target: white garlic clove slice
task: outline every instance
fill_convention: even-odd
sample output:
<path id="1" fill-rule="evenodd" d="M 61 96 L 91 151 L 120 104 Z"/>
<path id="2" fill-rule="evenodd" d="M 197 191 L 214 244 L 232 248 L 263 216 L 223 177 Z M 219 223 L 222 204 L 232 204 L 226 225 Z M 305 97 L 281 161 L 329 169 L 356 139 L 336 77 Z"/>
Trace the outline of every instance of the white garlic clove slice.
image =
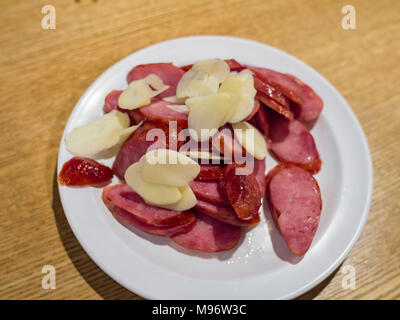
<path id="1" fill-rule="evenodd" d="M 182 199 L 182 194 L 177 187 L 168 186 L 164 184 L 158 184 L 150 183 L 146 181 L 142 178 L 142 169 L 144 162 L 140 161 L 129 166 L 125 173 L 124 177 L 127 184 L 136 192 L 147 202 L 153 204 L 161 205 L 165 205 L 175 203 Z"/>
<path id="2" fill-rule="evenodd" d="M 262 134 L 258 131 L 259 130 L 247 122 L 240 122 L 232 124 L 232 126 L 235 136 L 241 145 L 256 159 L 261 160 L 266 158 L 267 152 L 267 145 L 265 140 Z"/>

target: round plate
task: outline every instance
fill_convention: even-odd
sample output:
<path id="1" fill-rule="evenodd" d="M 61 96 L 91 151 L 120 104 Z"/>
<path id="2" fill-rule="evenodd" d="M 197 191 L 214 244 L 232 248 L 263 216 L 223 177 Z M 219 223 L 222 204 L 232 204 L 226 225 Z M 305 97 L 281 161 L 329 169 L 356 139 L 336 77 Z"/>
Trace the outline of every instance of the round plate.
<path id="1" fill-rule="evenodd" d="M 323 207 L 319 227 L 309 250 L 304 257 L 299 258 L 292 255 L 271 220 L 268 209 L 264 208 L 261 223 L 243 236 L 241 242 L 235 249 L 225 252 L 209 254 L 179 248 L 167 238 L 152 236 L 139 231 L 131 232 L 116 221 L 101 200 L 102 188 L 72 188 L 58 186 L 65 213 L 74 233 L 87 253 L 106 273 L 123 286 L 145 298 L 160 299 L 288 299 L 298 296 L 319 283 L 338 267 L 358 239 L 368 215 L 372 190 L 372 166 L 368 146 L 361 127 L 350 107 L 334 87 L 324 78 L 309 66 L 288 54 L 264 44 L 237 38 L 217 36 L 202 36 L 177 39 L 159 43 L 136 52 L 118 62 L 101 75 L 87 90 L 76 105 L 68 121 L 60 145 L 58 161 L 58 173 L 64 163 L 73 156 L 66 150 L 64 140 L 65 134 L 103 114 L 104 97 L 113 89 L 123 89 L 127 86 L 126 77 L 131 68 L 139 64 L 158 62 L 172 62 L 178 65 L 184 65 L 208 58 L 233 58 L 242 63 L 265 67 L 295 75 L 313 88 L 324 100 L 324 110 L 312 130 L 323 163 L 321 172 L 315 176 L 321 188 Z M 276 163 L 268 156 L 266 160 L 268 171 Z M 111 166 L 113 158 L 101 162 Z"/>

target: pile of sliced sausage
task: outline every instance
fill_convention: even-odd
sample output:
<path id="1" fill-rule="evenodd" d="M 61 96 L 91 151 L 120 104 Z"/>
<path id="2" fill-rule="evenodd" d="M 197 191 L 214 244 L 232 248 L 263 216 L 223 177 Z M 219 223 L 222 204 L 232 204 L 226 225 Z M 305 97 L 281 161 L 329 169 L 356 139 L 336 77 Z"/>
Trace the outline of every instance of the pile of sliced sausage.
<path id="1" fill-rule="evenodd" d="M 259 67 L 245 66 L 232 59 L 226 61 L 233 72 L 248 68 L 253 73 L 255 87 L 257 91 L 253 111 L 247 120 L 259 129 L 266 139 L 270 153 L 280 163 L 265 176 L 265 160 L 255 160 L 254 170 L 247 175 L 236 175 L 234 169 L 239 165 L 234 163 L 225 165 L 201 164 L 201 170 L 196 179 L 189 184 L 198 200 L 194 208 L 184 212 L 180 212 L 149 205 L 125 183 L 105 187 L 103 193 L 103 201 L 118 221 L 129 229 L 139 229 L 148 233 L 160 236 L 167 236 L 182 247 L 209 252 L 228 250 L 236 246 L 245 227 L 256 225 L 260 220 L 259 211 L 262 199 L 265 195 L 276 224 L 292 252 L 297 255 L 303 255 L 308 249 L 318 226 L 322 205 L 319 187 L 312 175 L 320 170 L 321 162 L 313 137 L 303 122 L 315 121 L 322 110 L 323 104 L 319 96 L 308 86 L 294 76 Z M 192 66 L 178 67 L 170 63 L 156 63 L 136 66 L 128 73 L 127 82 L 144 78 L 150 74 L 156 74 L 170 87 L 148 105 L 132 111 L 119 108 L 117 104 L 121 90 L 110 91 L 105 100 L 105 111 L 109 112 L 114 109 L 129 113 L 132 123 L 145 122 L 125 143 L 118 154 L 112 168 L 114 173 L 123 181 L 126 169 L 141 158 L 151 144 L 157 143 L 159 148 L 169 148 L 168 143 L 157 141 L 146 141 L 146 132 L 153 128 L 160 128 L 180 146 L 177 137 L 180 129 L 187 128 L 187 115 L 167 107 L 170 102 L 165 102 L 162 98 L 175 95 L 177 85 L 183 74 Z M 242 146 L 228 137 L 222 136 L 209 148 L 242 153 Z M 177 121 L 178 125 L 177 130 L 171 133 L 168 124 L 171 120 Z"/>

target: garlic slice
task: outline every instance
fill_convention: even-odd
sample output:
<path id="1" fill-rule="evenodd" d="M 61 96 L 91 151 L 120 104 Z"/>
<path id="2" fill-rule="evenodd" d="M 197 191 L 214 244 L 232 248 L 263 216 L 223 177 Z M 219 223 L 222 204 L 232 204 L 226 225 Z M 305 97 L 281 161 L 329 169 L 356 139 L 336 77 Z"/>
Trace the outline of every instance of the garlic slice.
<path id="1" fill-rule="evenodd" d="M 132 132 L 136 130 L 139 126 L 134 126 L 129 128 L 130 120 L 128 114 L 116 110 L 114 110 L 94 120 L 83 126 L 75 128 L 74 130 L 67 134 L 65 140 L 67 149 L 75 155 L 91 157 L 116 145 L 122 140 L 127 139 Z"/>
<path id="2" fill-rule="evenodd" d="M 193 136 L 197 141 L 204 141 L 210 138 L 216 131 L 220 127 L 231 119 L 232 113 L 232 102 L 232 95 L 228 93 L 219 93 L 211 95 L 186 99 L 186 104 L 189 110 L 188 123 L 189 128 L 193 130 L 197 133 L 197 137 Z"/>
<path id="3" fill-rule="evenodd" d="M 239 73 L 235 75 L 231 74 L 224 80 L 219 89 L 219 92 L 224 92 L 232 94 L 235 100 L 235 111 L 232 117 L 229 121 L 231 123 L 235 123 L 244 120 L 252 112 L 254 105 L 254 99 L 256 92 L 254 85 L 254 80 L 252 75 L 249 70 L 244 70 Z"/>
<path id="4" fill-rule="evenodd" d="M 172 110 L 180 113 L 187 114 L 189 113 L 188 107 L 185 105 L 166 105 L 166 107 Z"/>
<path id="5" fill-rule="evenodd" d="M 164 84 L 161 78 L 154 74 L 150 74 L 144 78 L 143 81 L 152 87 L 153 91 L 152 93 L 152 97 L 153 97 L 161 93 L 169 88 L 169 86 Z"/>
<path id="6" fill-rule="evenodd" d="M 164 101 L 178 104 L 184 104 L 186 100 L 186 97 L 168 96 L 170 97 L 167 97 L 163 98 Z"/>
<path id="7" fill-rule="evenodd" d="M 179 211 L 188 210 L 196 205 L 197 200 L 188 184 L 192 180 L 200 173 L 200 165 L 182 153 L 166 149 L 157 149 L 148 152 L 137 162 L 128 167 L 125 173 L 125 180 L 128 185 L 144 199 L 147 203 L 169 209 Z"/>
<path id="8" fill-rule="evenodd" d="M 146 77 L 139 80 L 133 81 L 129 84 L 127 89 L 124 90 L 118 99 L 118 106 L 123 109 L 133 110 L 150 103 L 152 97 L 156 96 L 169 88 L 169 86 L 164 84 L 158 76 L 154 74 L 151 74 Z"/>
<path id="9" fill-rule="evenodd" d="M 141 80 L 137 80 L 130 83 L 127 89 L 122 92 L 118 99 L 118 106 L 123 109 L 133 110 L 142 106 L 149 104 L 151 100 L 151 90 L 148 84 Z"/>
<path id="10" fill-rule="evenodd" d="M 164 184 L 158 184 L 150 183 L 146 181 L 142 178 L 142 169 L 145 162 L 143 156 L 140 161 L 133 164 L 129 166 L 125 173 L 124 177 L 127 184 L 136 192 L 147 202 L 152 204 L 161 205 L 166 205 L 178 202 L 182 199 L 182 194 L 178 188 L 172 186 L 168 186 Z"/>
<path id="11" fill-rule="evenodd" d="M 209 95 L 217 92 L 220 84 L 228 75 L 230 69 L 226 62 L 220 59 L 214 59 L 212 60 L 207 60 L 198 62 L 193 65 L 192 68 L 185 73 L 179 82 L 177 88 L 177 97 L 193 97 Z"/>
<path id="12" fill-rule="evenodd" d="M 241 122 L 232 124 L 233 129 L 235 136 L 241 145 L 256 159 L 260 160 L 265 159 L 267 152 L 267 145 L 265 140 L 262 134 L 258 130 L 258 129 L 253 126 L 249 123 L 244 121 L 245 122 Z"/>
<path id="13" fill-rule="evenodd" d="M 193 65 L 191 69 L 193 70 L 205 72 L 207 74 L 216 78 L 220 84 L 229 74 L 230 73 L 230 69 L 228 65 L 224 60 L 220 59 L 208 59 L 210 60 L 205 60 L 197 62 Z"/>
<path id="14" fill-rule="evenodd" d="M 182 199 L 175 203 L 167 205 L 160 205 L 161 207 L 177 211 L 184 211 L 188 210 L 192 208 L 197 204 L 197 200 L 191 188 L 187 184 L 187 186 L 179 188 L 180 191 L 182 195 Z"/>
<path id="15" fill-rule="evenodd" d="M 207 75 L 207 74 L 201 71 L 189 70 L 182 77 L 177 87 L 177 97 L 190 97 L 203 96 L 213 94 L 217 92 L 219 87 L 219 82 L 215 77 Z"/>
<path id="16" fill-rule="evenodd" d="M 119 143 L 122 144 L 129 138 L 131 134 L 139 128 L 143 123 L 143 121 L 142 120 L 139 124 L 135 125 L 132 126 L 122 130 L 120 133 L 120 136 Z"/>
<path id="17" fill-rule="evenodd" d="M 163 149 L 156 149 L 146 153 L 142 169 L 142 176 L 143 180 L 150 183 L 167 185 L 177 187 L 184 187 L 198 175 L 200 171 L 200 167 L 198 163 L 188 157 L 184 154 L 173 150 Z"/>

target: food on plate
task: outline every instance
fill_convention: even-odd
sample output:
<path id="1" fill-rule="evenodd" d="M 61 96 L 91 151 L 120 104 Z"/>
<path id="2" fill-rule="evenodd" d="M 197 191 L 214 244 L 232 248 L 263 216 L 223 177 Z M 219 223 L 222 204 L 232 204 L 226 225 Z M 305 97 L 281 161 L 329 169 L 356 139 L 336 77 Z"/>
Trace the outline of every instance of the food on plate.
<path id="1" fill-rule="evenodd" d="M 159 227 L 174 226 L 187 222 L 188 218 L 187 215 L 192 211 L 178 211 L 159 207 L 145 202 L 141 196 L 131 189 L 130 185 L 124 184 L 118 184 L 111 186 L 104 187 L 102 198 L 106 201 L 110 201 L 113 205 L 122 209 L 128 212 L 136 218 L 150 225 Z"/>
<path id="2" fill-rule="evenodd" d="M 58 176 L 58 181 L 61 185 L 72 186 L 85 186 L 98 185 L 110 182 L 113 176 L 113 171 L 109 168 L 94 160 L 89 158 L 79 157 L 74 157 L 66 162 L 63 166 Z"/>
<path id="3" fill-rule="evenodd" d="M 246 152 L 242 145 L 240 143 L 235 136 L 231 125 L 228 124 L 218 129 L 218 131 L 211 139 L 212 146 L 222 154 L 225 158 L 234 159 L 240 159 Z"/>
<path id="4" fill-rule="evenodd" d="M 139 65 L 133 68 L 129 73 L 127 77 L 128 84 L 133 81 L 142 79 L 151 74 L 158 76 L 162 80 L 164 84 L 169 86 L 169 88 L 158 96 L 158 98 L 162 98 L 176 95 L 176 88 L 184 73 L 184 71 L 170 63 L 155 63 L 153 64 L 149 64 Z"/>
<path id="5" fill-rule="evenodd" d="M 200 171 L 195 180 L 201 181 L 206 180 L 219 180 L 222 175 L 223 171 L 223 166 L 218 164 L 200 164 Z"/>
<path id="6" fill-rule="evenodd" d="M 109 149 L 119 144 L 121 145 L 141 124 L 130 126 L 130 120 L 128 115 L 116 110 L 114 110 L 98 118 L 83 126 L 75 128 L 73 131 L 66 135 L 65 141 L 67 149 L 72 153 L 78 156 L 89 157 L 96 155 Z"/>
<path id="7" fill-rule="evenodd" d="M 196 198 L 188 184 L 191 181 L 197 176 L 200 171 L 199 164 L 182 153 L 173 150 L 163 149 L 157 149 L 146 152 L 139 161 L 130 165 L 125 172 L 125 182 L 147 202 L 162 207 L 179 211 L 187 210 L 195 206 L 196 202 Z"/>
<path id="8" fill-rule="evenodd" d="M 120 95 L 122 94 L 123 90 L 113 90 L 106 96 L 105 101 L 104 110 L 106 113 L 111 112 L 111 111 L 116 109 L 120 111 L 124 111 L 118 107 L 118 100 Z"/>
<path id="9" fill-rule="evenodd" d="M 247 220 L 258 214 L 259 209 L 261 205 L 261 193 L 259 185 L 255 176 L 251 170 L 246 174 L 238 174 L 238 169 L 248 170 L 244 165 L 230 164 L 225 167 L 224 174 L 221 181 L 223 190 L 225 191 L 230 203 L 240 219 Z"/>
<path id="10" fill-rule="evenodd" d="M 257 95 L 257 99 L 261 102 L 266 106 L 272 109 L 285 117 L 291 121 L 293 121 L 294 117 L 293 113 L 290 109 L 289 107 L 285 107 L 274 100 L 270 98 L 264 94 L 260 92 Z"/>
<path id="11" fill-rule="evenodd" d="M 220 84 L 223 82 L 230 72 L 229 66 L 222 60 L 218 59 L 213 59 L 196 62 L 189 70 L 188 69 L 182 77 L 177 86 L 176 93 L 177 97 L 190 97 L 205 96 L 215 94 L 219 89 Z"/>
<path id="12" fill-rule="evenodd" d="M 174 242 L 187 249 L 198 250 L 206 252 L 215 252 L 227 250 L 234 248 L 239 242 L 241 235 L 241 228 L 233 225 L 222 222 L 204 214 L 198 213 L 197 216 L 197 220 L 194 225 L 189 231 L 173 235 L 171 238 Z"/>
<path id="13" fill-rule="evenodd" d="M 214 181 L 208 180 L 210 181 L 192 181 L 188 184 L 193 191 L 197 199 L 217 204 L 224 204 L 229 205 L 229 201 L 226 196 L 220 185 L 219 180 L 212 180 Z"/>
<path id="14" fill-rule="evenodd" d="M 132 164 L 140 160 L 140 159 L 152 145 L 153 148 L 169 148 L 169 144 L 173 145 L 176 144 L 179 148 L 178 131 L 174 129 L 170 129 L 168 125 L 163 123 L 147 122 L 147 121 L 136 131 L 135 131 L 123 145 L 119 151 L 113 164 L 113 170 L 116 176 L 123 180 L 127 168 Z"/>
<path id="15" fill-rule="evenodd" d="M 265 68 L 255 67 L 247 67 L 252 71 L 253 71 L 257 78 L 278 90 L 284 95 L 291 100 L 297 119 L 303 121 L 311 121 L 317 119 L 323 108 L 323 100 L 317 95 L 313 89 L 294 76 L 289 74 L 285 74 Z"/>
<path id="16" fill-rule="evenodd" d="M 259 132 L 257 128 L 253 126 L 249 123 L 244 121 L 238 123 L 232 124 L 232 127 L 236 138 L 243 147 L 256 159 L 260 160 L 265 159 L 267 152 L 267 145 L 265 139 L 261 133 Z"/>
<path id="17" fill-rule="evenodd" d="M 270 131 L 269 136 L 269 147 L 272 154 L 281 162 L 288 163 L 292 163 L 302 167 L 314 174 L 320 170 L 321 162 L 317 148 L 313 137 L 304 125 L 299 120 L 290 121 L 279 115 L 271 113 L 268 118 Z"/>
<path id="18" fill-rule="evenodd" d="M 216 204 L 206 201 L 198 200 L 195 209 L 198 212 L 200 212 L 225 223 L 237 226 L 244 227 L 257 225 L 260 221 L 260 215 L 258 214 L 254 215 L 251 219 L 245 220 L 239 218 L 233 208 L 229 205 L 220 204 Z"/>
<path id="19" fill-rule="evenodd" d="M 157 236 L 169 237 L 175 244 L 187 249 L 211 252 L 229 250 L 237 246 L 243 233 L 259 223 L 263 198 L 267 201 L 276 223 L 290 250 L 297 255 L 306 254 L 318 226 L 322 205 L 318 183 L 312 175 L 320 171 L 321 161 L 314 139 L 302 121 L 315 121 L 323 108 L 322 100 L 311 88 L 296 77 L 261 67 L 248 66 L 233 59 L 209 59 L 182 67 L 167 63 L 154 63 L 135 66 L 128 74 L 126 87 L 106 93 L 104 108 L 105 114 L 85 125 L 78 127 L 65 136 L 66 147 L 75 157 L 65 163 L 58 177 L 59 184 L 70 186 L 103 185 L 110 182 L 115 174 L 120 183 L 104 187 L 102 195 L 104 204 L 119 223 L 134 232 L 138 230 Z M 99 157 L 110 152 L 116 156 L 111 169 L 88 157 Z M 280 163 L 265 176 L 268 152 Z"/>
<path id="20" fill-rule="evenodd" d="M 309 172 L 295 165 L 282 163 L 278 165 L 269 172 L 267 178 L 267 195 L 268 203 L 274 219 L 290 250 L 297 255 L 302 255 L 306 253 L 311 243 L 318 226 L 322 207 L 322 201 L 319 187 L 317 182 Z"/>
<path id="21" fill-rule="evenodd" d="M 117 221 L 127 228 L 134 232 L 138 229 L 144 232 L 159 236 L 171 236 L 175 234 L 184 232 L 189 231 L 197 220 L 196 216 L 192 213 L 189 212 L 184 214 L 182 218 L 172 225 L 162 226 L 158 226 L 151 224 L 149 224 L 138 218 L 130 212 L 122 208 L 117 206 L 107 198 L 105 197 L 103 192 L 103 200 L 105 204 Z"/>
<path id="22" fill-rule="evenodd" d="M 118 106 L 123 109 L 133 110 L 150 103 L 152 98 L 167 90 L 169 86 L 164 84 L 162 80 L 158 76 L 154 74 L 149 74 L 144 78 L 139 80 L 135 80 L 129 83 L 128 87 L 119 95 L 118 102 Z"/>
<path id="23" fill-rule="evenodd" d="M 184 113 L 177 111 L 176 112 L 177 108 L 174 109 L 170 106 L 177 106 L 172 103 L 161 100 L 157 100 L 137 110 L 133 110 L 136 111 L 136 116 L 138 121 L 146 120 L 156 122 L 160 122 L 164 123 L 169 124 L 169 121 L 176 121 L 180 125 L 187 128 L 188 115 Z"/>

